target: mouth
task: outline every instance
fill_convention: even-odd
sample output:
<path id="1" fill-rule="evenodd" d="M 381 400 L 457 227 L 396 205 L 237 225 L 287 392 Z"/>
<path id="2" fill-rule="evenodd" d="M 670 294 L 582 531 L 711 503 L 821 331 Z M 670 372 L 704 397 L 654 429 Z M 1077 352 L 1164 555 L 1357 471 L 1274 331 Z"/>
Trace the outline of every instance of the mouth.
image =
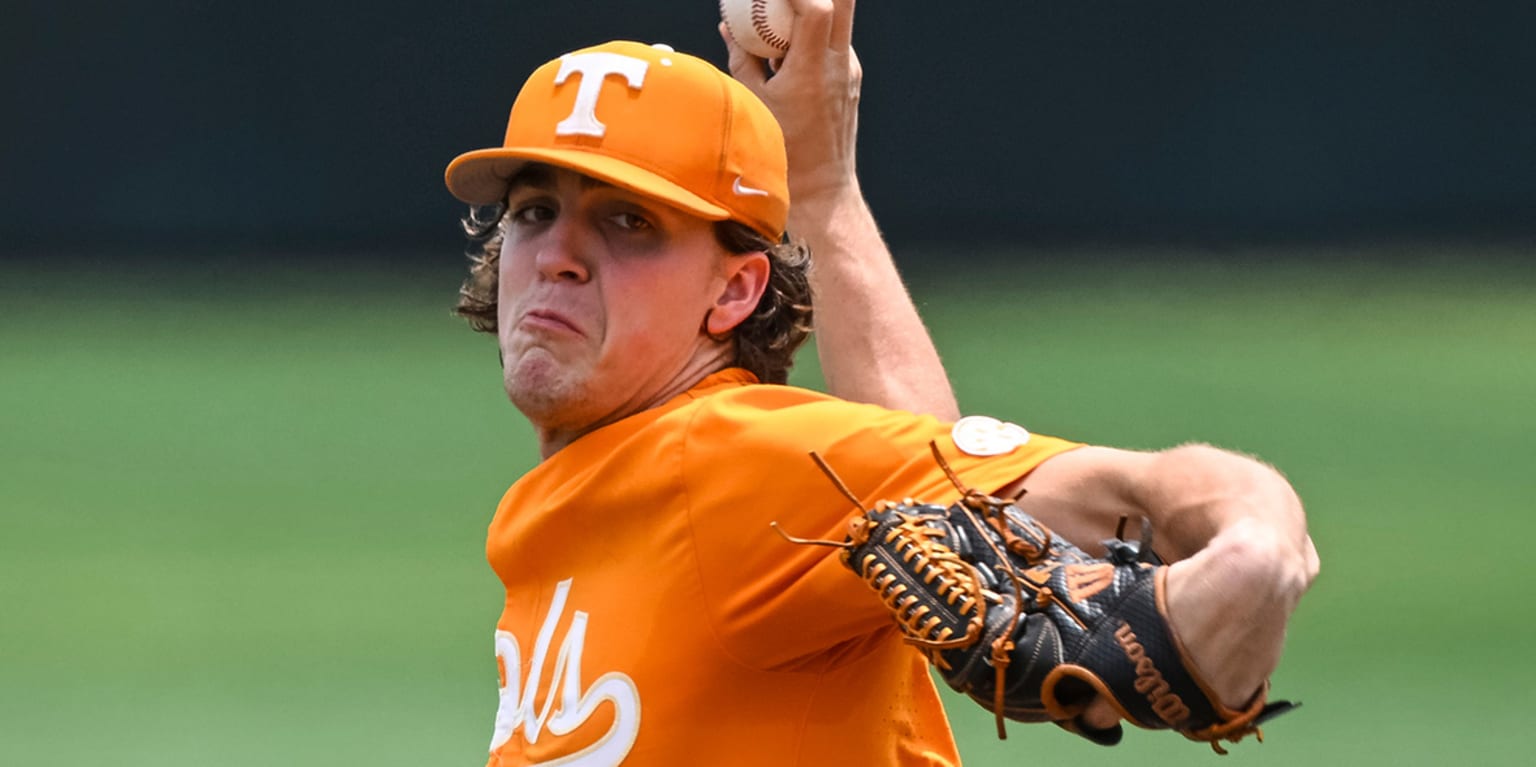
<path id="1" fill-rule="evenodd" d="M 525 313 L 520 321 L 519 326 L 532 330 L 579 335 L 584 335 L 580 328 L 570 319 L 561 313 L 545 309 L 535 309 Z"/>

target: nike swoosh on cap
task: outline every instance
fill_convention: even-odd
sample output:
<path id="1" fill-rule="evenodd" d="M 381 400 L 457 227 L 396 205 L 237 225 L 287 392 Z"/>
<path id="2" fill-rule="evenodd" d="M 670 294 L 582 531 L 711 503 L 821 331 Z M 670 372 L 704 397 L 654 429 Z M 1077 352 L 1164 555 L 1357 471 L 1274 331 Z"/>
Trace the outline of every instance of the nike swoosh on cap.
<path id="1" fill-rule="evenodd" d="M 770 196 L 768 191 L 747 186 L 742 183 L 742 177 L 738 175 L 734 181 L 733 186 L 733 192 L 738 195 L 747 196 Z"/>

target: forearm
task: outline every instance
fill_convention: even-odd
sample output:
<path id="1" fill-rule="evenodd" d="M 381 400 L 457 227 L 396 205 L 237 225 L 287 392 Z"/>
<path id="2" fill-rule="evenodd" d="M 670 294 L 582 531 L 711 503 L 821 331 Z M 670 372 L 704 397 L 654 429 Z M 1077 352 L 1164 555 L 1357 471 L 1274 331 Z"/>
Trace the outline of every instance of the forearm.
<path id="1" fill-rule="evenodd" d="M 1302 504 L 1288 482 L 1273 468 L 1251 459 L 1205 446 L 1187 446 L 1160 453 L 1148 466 L 1149 478 L 1140 484 L 1139 499 L 1168 546 L 1161 551 L 1176 561 L 1168 573 L 1166 605 L 1170 621 L 1211 690 L 1229 707 L 1243 707 L 1279 664 L 1288 620 L 1318 572 L 1318 558 L 1307 532 Z"/>
<path id="2" fill-rule="evenodd" d="M 1308 541 L 1303 554 L 1271 536 L 1271 529 L 1245 519 L 1222 530 L 1204 549 L 1168 568 L 1166 610 L 1172 626 L 1207 685 L 1227 707 L 1242 708 L 1270 675 L 1281 659 L 1287 623 L 1318 572 L 1317 557 Z"/>
<path id="3" fill-rule="evenodd" d="M 813 264 L 810 274 L 815 304 L 815 328 L 818 353 L 830 393 L 846 399 L 931 415 L 950 420 L 960 417 L 958 407 L 936 349 L 900 277 L 891 254 L 855 181 L 836 193 L 802 203 L 797 200 L 791 214 L 791 233 L 805 240 L 811 249 Z"/>
<path id="4" fill-rule="evenodd" d="M 785 134 L 791 203 L 787 233 L 809 245 L 813 262 L 810 276 L 814 297 L 817 346 L 830 393 L 846 399 L 953 419 L 960 413 L 934 347 L 901 280 L 858 186 L 855 157 L 862 69 L 851 46 L 854 0 L 790 0 L 795 13 L 791 47 L 770 79 L 765 73 L 763 61 L 747 54 L 721 25 L 733 75 L 761 98 L 777 117 Z"/>

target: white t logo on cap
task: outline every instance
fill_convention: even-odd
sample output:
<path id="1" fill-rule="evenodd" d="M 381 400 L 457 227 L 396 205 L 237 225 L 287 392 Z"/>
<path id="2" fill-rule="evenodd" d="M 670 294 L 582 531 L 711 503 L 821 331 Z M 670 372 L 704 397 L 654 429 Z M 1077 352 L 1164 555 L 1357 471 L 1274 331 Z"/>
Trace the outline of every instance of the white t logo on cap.
<path id="1" fill-rule="evenodd" d="M 630 88 L 636 90 L 641 89 L 649 64 L 646 60 L 609 52 L 589 52 L 563 56 L 553 83 L 561 86 L 572 73 L 581 75 L 573 112 L 556 126 L 556 135 L 584 135 L 598 137 L 605 135 L 606 125 L 596 118 L 595 112 L 603 81 L 610 73 L 623 76 Z"/>

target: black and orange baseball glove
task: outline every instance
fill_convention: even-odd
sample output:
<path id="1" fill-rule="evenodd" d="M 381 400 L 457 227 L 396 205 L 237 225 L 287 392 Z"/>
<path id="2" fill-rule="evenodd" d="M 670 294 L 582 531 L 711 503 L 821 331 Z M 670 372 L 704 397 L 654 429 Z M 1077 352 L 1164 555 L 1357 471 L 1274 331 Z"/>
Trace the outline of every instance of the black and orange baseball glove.
<path id="1" fill-rule="evenodd" d="M 934 446 L 934 457 L 964 496 L 949 508 L 912 501 L 884 501 L 867 510 L 817 455 L 814 459 L 860 510 L 851 520 L 846 542 L 790 540 L 839 546 L 843 560 L 883 601 L 908 642 L 921 649 L 947 683 L 997 715 L 999 737 L 1005 737 L 1004 718 L 1025 722 L 1053 722 L 1098 744 L 1118 744 L 1122 728 L 1092 729 L 1080 715 L 1097 695 L 1105 696 L 1125 719 L 1143 728 L 1173 730 L 1225 753 L 1220 743 L 1258 733 L 1259 724 L 1297 705 L 1286 701 L 1267 702 L 1263 689 L 1242 711 L 1224 707 L 1199 678 L 1169 625 L 1163 599 L 1167 569 L 1150 550 L 1150 527 L 1143 524 L 1142 541 L 1106 540 L 1107 557 L 1095 558 L 1054 534 L 1011 502 L 964 488 Z"/>

